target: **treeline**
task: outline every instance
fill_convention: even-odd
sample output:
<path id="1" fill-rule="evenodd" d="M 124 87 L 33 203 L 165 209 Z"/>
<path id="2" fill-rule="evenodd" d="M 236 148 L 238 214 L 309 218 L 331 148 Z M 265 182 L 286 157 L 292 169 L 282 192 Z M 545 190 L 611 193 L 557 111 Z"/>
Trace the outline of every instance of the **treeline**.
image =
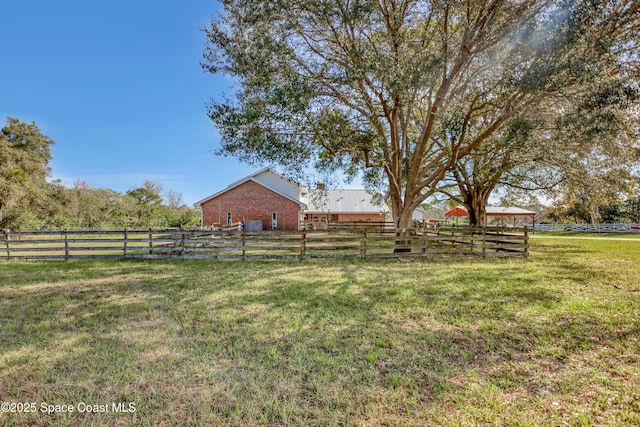
<path id="1" fill-rule="evenodd" d="M 640 223 L 640 196 L 636 196 L 620 202 L 614 202 L 598 207 L 597 213 L 594 215 L 587 201 L 580 200 L 567 207 L 551 207 L 542 209 L 539 221 L 544 222 L 573 223 Z"/>
<path id="2" fill-rule="evenodd" d="M 85 182 L 77 180 L 70 189 L 59 181 L 52 181 L 48 164 L 51 158 L 49 146 L 55 142 L 42 133 L 35 123 L 28 124 L 14 118 L 9 118 L 0 132 L 0 228 L 18 231 L 67 228 L 71 229 L 141 227 L 187 227 L 200 225 L 200 216 L 197 210 L 185 205 L 180 194 L 170 190 L 164 190 L 160 184 L 152 181 L 145 181 L 142 185 L 123 194 L 110 189 L 92 188 Z"/>
<path id="3" fill-rule="evenodd" d="M 141 186 L 124 194 L 110 189 L 91 188 L 84 182 L 76 182 L 71 189 L 56 181 L 48 183 L 42 190 L 5 209 L 0 227 L 17 231 L 66 228 L 71 229 L 140 227 L 164 228 L 169 227 L 188 227 L 200 225 L 200 216 L 198 211 L 183 204 L 180 199 L 172 199 L 161 193 L 155 193 L 147 189 L 150 183 L 152 188 L 158 184 L 148 181 Z"/>

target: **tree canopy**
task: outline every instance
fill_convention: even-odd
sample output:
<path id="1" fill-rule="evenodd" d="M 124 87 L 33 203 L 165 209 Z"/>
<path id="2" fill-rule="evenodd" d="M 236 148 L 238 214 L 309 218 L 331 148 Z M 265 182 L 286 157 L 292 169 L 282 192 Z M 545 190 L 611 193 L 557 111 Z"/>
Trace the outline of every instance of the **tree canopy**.
<path id="1" fill-rule="evenodd" d="M 198 212 L 183 203 L 181 194 L 170 190 L 165 192 L 159 183 L 147 180 L 141 186 L 123 194 L 110 189 L 92 188 L 85 181 L 77 180 L 70 189 L 57 180 L 51 180 L 49 164 L 51 157 L 50 146 L 55 142 L 43 133 L 35 123 L 24 123 L 18 119 L 9 117 L 6 124 L 0 131 L 0 228 L 15 230 L 51 229 L 67 227 L 78 228 L 131 227 L 179 227 L 196 226 L 201 221 Z"/>
<path id="2" fill-rule="evenodd" d="M 7 208 L 13 206 L 21 200 L 28 200 L 41 195 L 42 190 L 47 186 L 46 179 L 49 175 L 48 163 L 51 158 L 50 147 L 54 142 L 50 138 L 43 134 L 35 123 L 27 124 L 15 118 L 9 117 L 6 124 L 0 131 L 0 222 L 2 221 L 4 212 Z"/>
<path id="3" fill-rule="evenodd" d="M 208 72 L 229 74 L 236 82 L 236 92 L 227 99 L 211 101 L 209 115 L 220 131 L 222 143 L 218 153 L 236 156 L 248 162 L 275 163 L 301 174 L 309 164 L 321 169 L 340 168 L 349 173 L 363 172 L 366 184 L 386 189 L 397 228 L 409 225 L 412 211 L 446 184 L 446 177 L 459 167 L 459 161 L 491 147 L 491 141 L 512 144 L 520 141 L 496 137 L 508 134 L 514 123 L 534 123 L 539 132 L 538 142 L 550 141 L 549 124 L 565 119 L 569 123 L 579 123 L 584 116 L 577 106 L 586 106 L 591 98 L 610 106 L 614 98 L 593 97 L 594 88 L 619 85 L 623 93 L 633 95 L 637 88 L 637 31 L 639 26 L 640 6 L 632 0 L 581 1 L 521 0 L 464 1 L 408 0 L 304 0 L 298 1 L 224 0 L 224 12 L 205 30 L 208 38 L 203 65 Z M 545 112 L 545 126 L 537 125 L 541 110 Z M 598 108 L 604 121 L 608 109 Z"/>

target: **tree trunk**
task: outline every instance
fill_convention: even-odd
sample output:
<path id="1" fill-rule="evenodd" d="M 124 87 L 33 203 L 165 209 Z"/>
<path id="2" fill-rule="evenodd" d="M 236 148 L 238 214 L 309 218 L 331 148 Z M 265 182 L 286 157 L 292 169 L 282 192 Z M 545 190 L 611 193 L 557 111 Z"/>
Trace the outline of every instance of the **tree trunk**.
<path id="1" fill-rule="evenodd" d="M 486 205 L 482 200 L 476 199 L 472 201 L 470 208 L 468 206 L 469 218 L 469 225 L 479 227 L 486 227 Z"/>
<path id="2" fill-rule="evenodd" d="M 411 248 L 409 246 L 411 242 L 410 235 L 412 223 L 412 218 L 413 210 L 408 205 L 400 203 L 392 203 L 392 212 L 394 221 L 396 240 L 395 242 L 394 253 L 406 253 L 411 252 Z"/>
<path id="3" fill-rule="evenodd" d="M 488 200 L 488 196 L 492 191 L 489 189 L 478 189 L 475 191 L 467 193 L 467 196 L 465 202 L 465 206 L 469 214 L 469 225 L 477 227 L 486 227 L 486 208 Z"/>

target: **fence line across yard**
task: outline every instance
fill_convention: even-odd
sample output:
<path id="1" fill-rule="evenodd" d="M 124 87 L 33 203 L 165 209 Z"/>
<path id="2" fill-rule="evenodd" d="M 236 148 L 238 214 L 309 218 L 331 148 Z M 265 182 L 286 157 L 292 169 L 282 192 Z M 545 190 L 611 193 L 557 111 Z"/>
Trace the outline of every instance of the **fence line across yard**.
<path id="1" fill-rule="evenodd" d="M 361 229 L 288 232 L 282 231 L 256 232 L 211 230 L 137 229 L 90 231 L 70 231 L 11 232 L 6 230 L 0 234 L 0 259 L 43 259 L 106 258 L 206 258 L 217 259 L 357 258 L 460 256 L 528 256 L 528 229 L 482 228 L 458 228 L 410 229 L 399 232 L 384 230 L 363 228 Z"/>
<path id="2" fill-rule="evenodd" d="M 640 233 L 640 224 L 634 223 L 604 223 L 600 224 L 535 224 L 535 231 L 547 231 L 570 232 L 593 232 L 598 233 L 621 232 L 636 232 Z"/>

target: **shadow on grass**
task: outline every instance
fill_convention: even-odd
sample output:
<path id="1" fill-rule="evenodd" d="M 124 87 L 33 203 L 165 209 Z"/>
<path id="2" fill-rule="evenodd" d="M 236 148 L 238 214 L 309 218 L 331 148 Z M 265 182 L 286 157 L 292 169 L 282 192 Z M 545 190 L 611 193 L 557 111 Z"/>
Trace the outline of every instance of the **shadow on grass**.
<path id="1" fill-rule="evenodd" d="M 231 424 L 420 424 L 428 413 L 445 422 L 452 396 L 474 409 L 484 403 L 468 391 L 477 388 L 492 398 L 513 394 L 535 403 L 549 393 L 559 398 L 575 361 L 581 354 L 629 347 L 639 332 L 637 318 L 620 318 L 615 322 L 602 317 L 602 307 L 587 307 L 577 312 L 565 287 L 587 282 L 597 271 L 576 269 L 572 247 L 542 247 L 544 261 L 510 261 L 446 260 L 422 262 L 333 261 L 329 262 L 102 262 L 0 264 L 1 298 L 0 395 L 13 399 L 25 398 L 64 404 L 81 402 L 135 401 L 139 409 L 134 415 L 106 414 L 29 415 L 20 420 L 35 424 L 74 424 L 79 420 L 110 423 L 146 421 L 152 424 L 226 423 Z M 527 421 L 526 413 L 543 409 L 532 405 L 518 419 Z"/>

